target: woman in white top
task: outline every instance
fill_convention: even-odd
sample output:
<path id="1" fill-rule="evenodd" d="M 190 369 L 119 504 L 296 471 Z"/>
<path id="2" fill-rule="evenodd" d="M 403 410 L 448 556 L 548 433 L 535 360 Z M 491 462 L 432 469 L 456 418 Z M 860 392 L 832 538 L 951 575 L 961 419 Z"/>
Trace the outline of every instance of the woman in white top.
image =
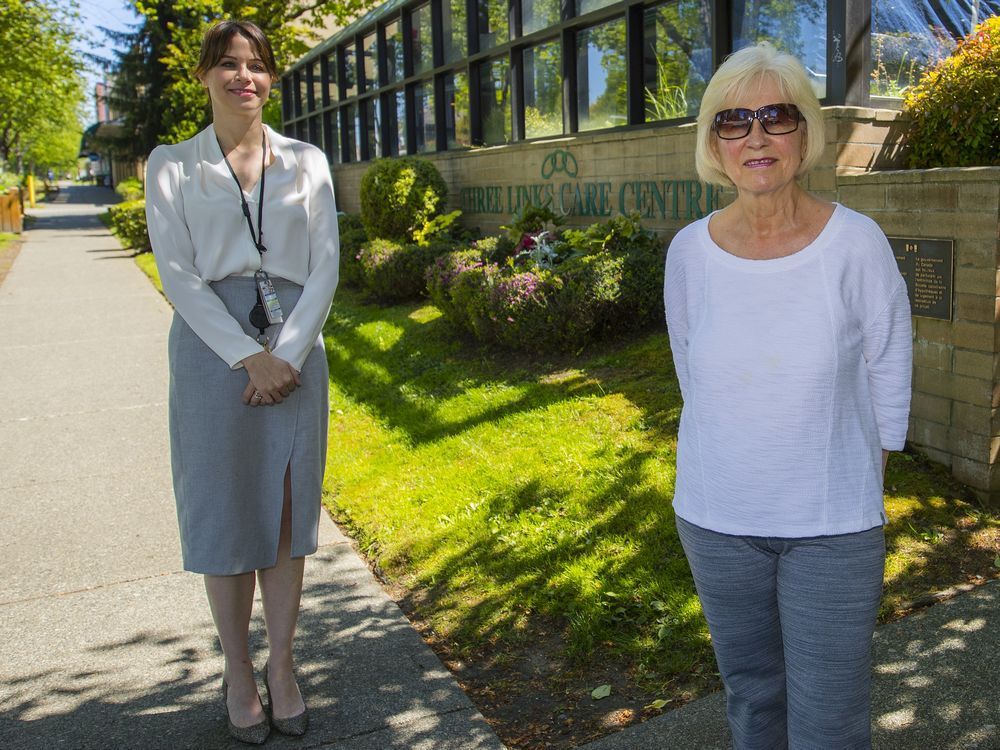
<path id="1" fill-rule="evenodd" d="M 206 32 L 196 74 L 210 96 L 214 123 L 187 142 L 155 148 L 148 161 L 146 198 L 148 228 L 163 287 L 176 310 L 169 338 L 171 450 L 174 484 L 185 569 L 204 574 L 207 593 L 225 658 L 223 690 L 231 734 L 245 742 L 262 743 L 272 727 L 288 735 L 305 733 L 308 715 L 293 673 L 292 645 L 301 595 L 304 556 L 316 551 L 322 482 L 326 458 L 328 373 L 321 334 L 338 280 L 339 243 L 333 187 L 326 159 L 316 147 L 283 137 L 262 124 L 262 109 L 278 76 L 271 47 L 259 28 L 247 22 L 222 22 Z M 269 706 L 266 712 L 258 693 L 248 645 L 249 622 L 257 580 L 261 586 L 269 650 L 264 676 Z"/>
<path id="2" fill-rule="evenodd" d="M 734 53 L 719 69 L 706 89 L 698 119 L 696 166 L 707 182 L 736 187 L 735 202 L 678 232 L 668 251 L 664 290 L 669 338 L 684 401 L 680 425 L 674 506 L 679 535 L 689 560 L 727 694 L 727 713 L 736 748 L 865 748 L 870 746 L 870 649 L 884 569 L 882 480 L 887 452 L 902 449 L 907 431 L 911 365 L 911 323 L 905 285 L 884 234 L 871 219 L 807 193 L 796 180 L 816 164 L 825 147 L 825 122 L 805 71 L 797 59 L 764 44 Z"/>

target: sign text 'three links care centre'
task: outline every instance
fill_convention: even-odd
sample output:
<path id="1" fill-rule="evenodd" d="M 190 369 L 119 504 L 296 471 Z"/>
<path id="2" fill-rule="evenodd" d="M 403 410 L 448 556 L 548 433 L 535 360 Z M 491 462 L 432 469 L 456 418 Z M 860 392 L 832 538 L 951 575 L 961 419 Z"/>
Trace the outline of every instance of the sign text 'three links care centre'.
<path id="1" fill-rule="evenodd" d="M 577 160 L 568 150 L 558 149 L 545 154 L 540 170 L 541 182 L 513 185 L 464 186 L 460 190 L 460 206 L 464 214 L 514 214 L 529 204 L 540 206 L 549 204 L 553 211 L 569 216 L 586 216 L 601 217 L 638 211 L 642 217 L 669 220 L 688 220 L 701 218 L 719 206 L 719 188 L 693 180 L 662 180 L 588 181 L 576 179 L 579 171 Z"/>

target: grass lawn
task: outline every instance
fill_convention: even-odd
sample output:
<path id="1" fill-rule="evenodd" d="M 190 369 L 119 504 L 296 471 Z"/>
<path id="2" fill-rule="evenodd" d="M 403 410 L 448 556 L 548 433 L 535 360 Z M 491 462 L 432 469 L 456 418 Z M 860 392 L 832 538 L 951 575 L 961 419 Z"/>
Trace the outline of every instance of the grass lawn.
<path id="1" fill-rule="evenodd" d="M 533 359 L 487 350 L 456 337 L 434 306 L 418 304 L 385 309 L 364 305 L 355 294 L 340 290 L 325 331 L 331 371 L 331 426 L 325 502 L 396 592 L 397 597 L 467 687 L 508 744 L 529 747 L 540 739 L 573 744 L 610 726 L 636 720 L 655 698 L 673 706 L 716 683 L 709 639 L 673 523 L 674 450 L 681 403 L 665 332 L 594 348 L 576 357 Z M 881 620 L 897 616 L 930 591 L 998 575 L 1000 519 L 979 509 L 965 489 L 919 456 L 901 454 L 892 456 L 887 474 L 888 560 Z M 557 720 L 533 715 L 539 733 L 522 743 L 517 737 L 539 695 L 510 696 L 520 690 L 534 690 L 524 668 L 541 652 L 557 685 L 545 710 L 577 724 L 571 731 L 541 726 Z M 622 700 L 602 702 L 601 716 L 573 717 L 573 707 L 593 703 L 588 690 L 610 680 Z M 490 698 L 499 682 L 508 694 Z"/>

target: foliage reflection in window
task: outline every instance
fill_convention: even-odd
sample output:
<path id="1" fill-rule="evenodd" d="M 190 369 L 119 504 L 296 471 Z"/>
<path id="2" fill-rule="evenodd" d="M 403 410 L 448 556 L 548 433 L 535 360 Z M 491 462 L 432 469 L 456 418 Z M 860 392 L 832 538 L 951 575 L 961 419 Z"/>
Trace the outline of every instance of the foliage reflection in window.
<path id="1" fill-rule="evenodd" d="M 712 72 L 710 36 L 707 23 L 710 17 L 708 0 L 679 0 L 645 9 L 644 15 L 643 46 L 643 83 L 645 95 L 645 121 L 654 121 L 680 118 L 696 115 L 703 93 Z"/>
<path id="2" fill-rule="evenodd" d="M 320 60 L 316 59 L 311 66 L 311 74 L 313 106 L 314 110 L 321 108 L 324 104 L 323 97 L 323 82 L 321 72 L 321 67 Z"/>
<path id="3" fill-rule="evenodd" d="M 340 163 L 339 139 L 338 112 L 329 110 L 323 113 L 323 118 L 324 138 L 323 138 L 325 154 L 329 163 L 334 164 Z"/>
<path id="4" fill-rule="evenodd" d="M 797 0 L 793 3 L 786 0 L 733 0 L 733 13 L 731 17 L 731 29 L 734 51 L 767 40 L 778 49 L 793 54 L 804 64 L 817 97 L 822 98 L 826 96 L 827 18 L 827 0 Z"/>
<path id="5" fill-rule="evenodd" d="M 618 0 L 577 0 L 577 8 L 576 15 L 581 16 L 585 14 L 599 9 L 615 3 Z"/>
<path id="6" fill-rule="evenodd" d="M 339 86 L 338 82 L 339 78 L 338 73 L 337 57 L 335 53 L 331 53 L 327 58 L 327 103 L 336 103 L 339 99 Z"/>
<path id="7" fill-rule="evenodd" d="M 398 155 L 406 152 L 405 141 L 405 129 L 406 125 L 404 99 L 402 89 L 388 94 L 383 100 L 383 112 L 386 123 L 388 134 L 385 146 L 386 155 Z"/>
<path id="8" fill-rule="evenodd" d="M 296 117 L 302 116 L 307 94 L 306 87 L 305 72 L 303 68 L 294 72 L 294 88 L 295 92 L 294 103 L 294 112 Z"/>
<path id="9" fill-rule="evenodd" d="M 445 63 L 461 59 L 467 55 L 467 17 L 465 0 L 442 0 L 442 28 L 444 55 Z"/>
<path id="10" fill-rule="evenodd" d="M 413 72 L 418 73 L 430 69 L 433 65 L 432 27 L 431 20 L 431 7 L 429 2 L 412 11 L 411 19 L 413 40 Z"/>
<path id="11" fill-rule="evenodd" d="M 603 24 L 582 30 L 576 34 L 577 73 L 578 87 L 577 93 L 578 127 L 580 131 L 627 125 L 627 88 L 625 19 L 619 18 Z"/>
<path id="12" fill-rule="evenodd" d="M 522 14 L 522 34 L 526 35 L 553 25 L 560 21 L 560 0 L 521 0 Z"/>
<path id="13" fill-rule="evenodd" d="M 345 99 L 355 96 L 358 92 L 357 85 L 357 72 L 354 46 L 352 45 L 341 48 L 342 64 L 343 62 L 342 75 Z"/>
<path id="14" fill-rule="evenodd" d="M 487 145 L 507 143 L 511 141 L 510 68 L 508 58 L 504 57 L 483 63 L 480 72 L 480 93 L 483 142 Z"/>
<path id="15" fill-rule="evenodd" d="M 384 30 L 386 50 L 387 82 L 401 81 L 404 75 L 404 55 L 402 25 L 398 19 L 385 25 Z"/>
<path id="16" fill-rule="evenodd" d="M 471 146 L 471 135 L 469 115 L 469 90 L 468 75 L 456 72 L 445 79 L 446 129 L 448 148 L 467 147 Z"/>
<path id="17" fill-rule="evenodd" d="M 505 43 L 509 40 L 509 29 L 508 0 L 477 0 L 478 16 L 479 50 L 485 51 Z"/>
<path id="18" fill-rule="evenodd" d="M 363 60 L 364 90 L 369 91 L 374 90 L 378 85 L 378 61 L 376 37 L 376 33 L 371 33 L 363 38 L 362 48 Z"/>
<path id="19" fill-rule="evenodd" d="M 417 85 L 414 89 L 414 104 L 416 120 L 416 146 L 418 152 L 436 151 L 436 134 L 434 110 L 433 82 L 428 81 Z"/>
<path id="20" fill-rule="evenodd" d="M 525 138 L 533 138 L 563 133 L 561 50 L 559 39 L 523 50 L 524 83 Z"/>
<path id="21" fill-rule="evenodd" d="M 1000 0 L 977 0 L 978 12 L 974 14 L 972 8 L 973 3 L 965 2 L 929 3 L 916 0 L 872 0 L 871 23 L 871 70 L 870 95 L 898 98 L 941 60 L 951 55 L 959 39 L 970 33 L 974 25 L 989 16 L 1000 14 Z"/>

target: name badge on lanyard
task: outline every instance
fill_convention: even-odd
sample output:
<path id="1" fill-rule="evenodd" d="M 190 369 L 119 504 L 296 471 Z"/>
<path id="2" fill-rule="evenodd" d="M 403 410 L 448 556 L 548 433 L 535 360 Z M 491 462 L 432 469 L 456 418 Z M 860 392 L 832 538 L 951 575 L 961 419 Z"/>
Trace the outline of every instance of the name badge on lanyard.
<path id="1" fill-rule="evenodd" d="M 272 325 L 283 322 L 283 314 L 278 296 L 273 284 L 267 273 L 262 268 L 255 272 L 254 276 L 260 300 L 264 309 L 269 325 Z"/>

